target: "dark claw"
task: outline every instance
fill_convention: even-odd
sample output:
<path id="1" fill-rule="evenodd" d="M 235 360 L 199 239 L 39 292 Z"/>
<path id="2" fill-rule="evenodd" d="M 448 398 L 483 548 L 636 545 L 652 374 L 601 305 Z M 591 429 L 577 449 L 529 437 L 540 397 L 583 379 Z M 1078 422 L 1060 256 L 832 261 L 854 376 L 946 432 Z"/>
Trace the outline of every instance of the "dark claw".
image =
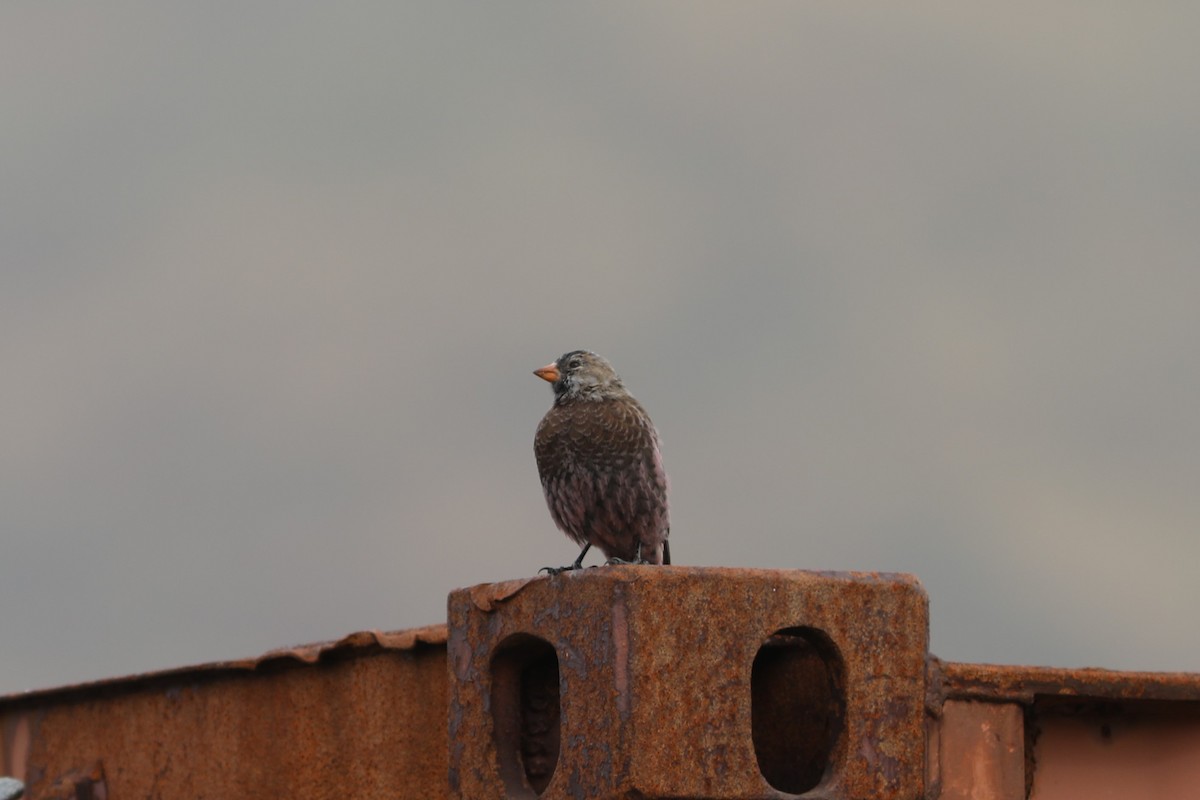
<path id="1" fill-rule="evenodd" d="M 554 576 L 565 572 L 578 570 L 582 569 L 582 562 L 584 557 L 591 547 L 590 543 L 585 545 L 576 560 L 570 565 L 556 568 L 552 567 L 544 567 L 539 570 L 539 574 L 545 571 L 549 576 Z"/>

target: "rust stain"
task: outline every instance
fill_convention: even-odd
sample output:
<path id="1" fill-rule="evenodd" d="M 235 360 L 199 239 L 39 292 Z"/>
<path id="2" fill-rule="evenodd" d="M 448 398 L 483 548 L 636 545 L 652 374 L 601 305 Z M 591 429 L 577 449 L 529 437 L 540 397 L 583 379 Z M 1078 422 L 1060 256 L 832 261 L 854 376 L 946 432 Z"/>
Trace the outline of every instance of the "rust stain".
<path id="1" fill-rule="evenodd" d="M 952 700 L 946 703 L 941 723 L 939 760 L 942 800 L 1025 800 L 1025 753 L 1022 708 L 1013 704 Z"/>
<path id="2" fill-rule="evenodd" d="M 102 762 L 96 762 L 87 768 L 72 769 L 58 776 L 46 787 L 38 795 L 43 800 L 108 800 L 108 792 Z"/>
<path id="3" fill-rule="evenodd" d="M 632 687 L 630 683 L 630 652 L 628 610 L 624 601 L 623 593 L 618 590 L 611 607 L 612 623 L 612 636 L 613 654 L 612 659 L 614 687 L 617 711 L 622 720 L 628 720 L 632 701 Z"/>

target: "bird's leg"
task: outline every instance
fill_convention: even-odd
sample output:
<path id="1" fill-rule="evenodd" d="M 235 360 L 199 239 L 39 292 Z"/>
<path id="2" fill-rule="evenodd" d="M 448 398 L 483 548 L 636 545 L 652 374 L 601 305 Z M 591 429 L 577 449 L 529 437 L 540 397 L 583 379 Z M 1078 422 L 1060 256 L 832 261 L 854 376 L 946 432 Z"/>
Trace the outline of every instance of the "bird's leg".
<path id="1" fill-rule="evenodd" d="M 544 567 L 539 570 L 539 573 L 544 572 L 552 576 L 557 575 L 564 572 L 580 570 L 582 567 L 582 562 L 591 545 L 590 543 L 586 543 L 573 564 L 557 568 L 551 567 Z"/>
<path id="2" fill-rule="evenodd" d="M 571 566 L 571 570 L 578 570 L 582 568 L 582 562 L 586 554 L 591 549 L 591 543 L 589 542 L 584 545 L 576 560 L 575 560 Z"/>
<path id="3" fill-rule="evenodd" d="M 638 540 L 635 557 L 632 561 L 627 561 L 618 557 L 609 558 L 605 563 L 607 565 L 642 565 L 650 563 L 642 558 L 642 542 Z"/>

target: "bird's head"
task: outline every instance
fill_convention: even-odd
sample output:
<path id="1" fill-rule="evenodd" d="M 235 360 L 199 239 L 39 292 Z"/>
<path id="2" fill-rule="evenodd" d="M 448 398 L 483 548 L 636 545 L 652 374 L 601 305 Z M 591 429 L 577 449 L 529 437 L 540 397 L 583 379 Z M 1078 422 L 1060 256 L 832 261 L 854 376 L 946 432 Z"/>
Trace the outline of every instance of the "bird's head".
<path id="1" fill-rule="evenodd" d="M 589 351 L 577 350 L 566 353 L 553 362 L 534 371 L 534 374 L 553 385 L 556 402 L 566 399 L 604 399 L 627 396 L 626 391 L 620 378 L 609 363 L 602 357 Z"/>

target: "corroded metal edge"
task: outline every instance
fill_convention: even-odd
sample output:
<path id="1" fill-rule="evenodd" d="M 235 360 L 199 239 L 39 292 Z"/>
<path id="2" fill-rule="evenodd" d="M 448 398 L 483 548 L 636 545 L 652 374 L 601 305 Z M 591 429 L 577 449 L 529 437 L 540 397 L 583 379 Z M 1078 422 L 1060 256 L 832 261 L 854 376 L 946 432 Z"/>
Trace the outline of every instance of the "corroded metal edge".
<path id="1" fill-rule="evenodd" d="M 396 631 L 362 631 L 349 634 L 341 639 L 273 649 L 257 657 L 215 662 L 103 679 L 71 685 L 26 691 L 0 696 L 0 712 L 25 706 L 55 704 L 78 696 L 130 691 L 165 681 L 175 682 L 216 678 L 294 666 L 312 665 L 317 663 L 387 651 L 408 651 L 427 646 L 444 646 L 447 639 L 447 629 L 445 623 Z"/>
<path id="2" fill-rule="evenodd" d="M 1200 701 L 1200 673 L 1176 672 L 1139 672 L 1111 670 L 1096 668 L 1061 668 L 946 662 L 931 656 L 929 660 L 930 686 L 935 695 L 933 701 L 952 699 L 1030 704 L 1038 697 L 1080 697 L 1117 700 Z"/>

